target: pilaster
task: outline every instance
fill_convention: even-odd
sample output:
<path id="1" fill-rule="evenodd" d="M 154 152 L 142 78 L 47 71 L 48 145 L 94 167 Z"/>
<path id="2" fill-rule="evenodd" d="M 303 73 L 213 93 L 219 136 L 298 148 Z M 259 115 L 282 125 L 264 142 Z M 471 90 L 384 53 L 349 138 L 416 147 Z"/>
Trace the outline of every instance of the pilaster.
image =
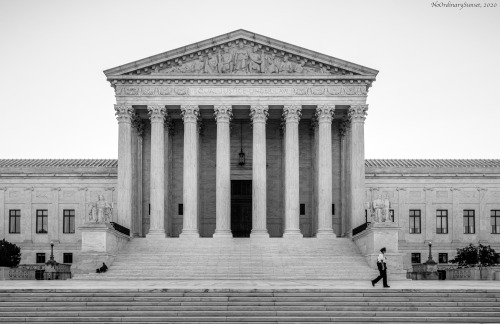
<path id="1" fill-rule="evenodd" d="M 59 243 L 59 225 L 62 224 L 62 215 L 60 215 L 59 202 L 59 196 L 62 188 L 57 187 L 51 189 L 52 193 L 52 211 L 49 211 L 48 220 L 48 233 L 50 240 L 56 242 L 54 243 Z"/>
<path id="2" fill-rule="evenodd" d="M 268 238 L 269 236 L 267 229 L 267 189 L 266 156 L 266 123 L 268 115 L 268 107 L 263 105 L 250 106 L 250 114 L 253 130 L 253 149 L 252 190 L 252 230 L 250 236 L 255 237 Z"/>
<path id="3" fill-rule="evenodd" d="M 4 187 L 0 187 L 0 237 L 1 237 L 5 238 L 9 230 L 8 228 L 9 224 L 8 214 L 7 216 L 6 214 L 5 201 L 5 194 L 7 190 L 8 189 Z"/>
<path id="4" fill-rule="evenodd" d="M 478 241 L 483 243 L 488 241 L 489 234 L 491 233 L 490 222 L 490 216 L 488 211 L 486 207 L 487 188 L 477 188 L 478 192 L 478 219 L 477 224 L 476 233 L 478 233 Z"/>
<path id="5" fill-rule="evenodd" d="M 460 212 L 460 188 L 450 188 L 452 195 L 452 208 L 450 220 L 451 224 L 449 225 L 451 233 L 451 243 L 459 241 L 459 239 L 463 234 L 463 213 Z"/>
<path id="6" fill-rule="evenodd" d="M 436 230 L 436 214 L 434 208 L 434 189 L 427 187 L 423 189 L 425 193 L 425 211 L 422 227 L 424 227 L 425 233 L 424 237 L 426 241 L 432 241 Z"/>
<path id="7" fill-rule="evenodd" d="M 300 203 L 299 196 L 299 155 L 298 126 L 301 115 L 301 106 L 297 105 L 285 105 L 283 111 L 283 115 L 285 122 L 285 149 L 286 153 L 285 166 L 285 229 L 283 237 L 297 237 L 301 238 L 302 236 L 299 225 L 299 207 Z"/>

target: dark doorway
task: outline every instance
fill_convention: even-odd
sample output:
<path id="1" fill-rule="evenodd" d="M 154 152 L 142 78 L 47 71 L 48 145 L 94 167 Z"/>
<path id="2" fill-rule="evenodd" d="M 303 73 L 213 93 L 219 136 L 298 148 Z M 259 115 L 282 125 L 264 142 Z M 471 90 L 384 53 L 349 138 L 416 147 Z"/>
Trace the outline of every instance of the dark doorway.
<path id="1" fill-rule="evenodd" d="M 250 233 L 252 228 L 252 180 L 231 180 L 231 230 L 234 237 L 250 237 Z"/>

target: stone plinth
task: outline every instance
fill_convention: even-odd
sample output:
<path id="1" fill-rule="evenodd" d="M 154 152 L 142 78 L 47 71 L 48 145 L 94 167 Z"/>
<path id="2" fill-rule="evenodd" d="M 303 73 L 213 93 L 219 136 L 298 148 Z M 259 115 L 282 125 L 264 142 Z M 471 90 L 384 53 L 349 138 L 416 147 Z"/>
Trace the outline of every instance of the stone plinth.
<path id="1" fill-rule="evenodd" d="M 78 273 L 91 272 L 95 271 L 95 269 L 101 266 L 104 261 L 109 267 L 114 260 L 118 251 L 130 240 L 130 237 L 115 230 L 108 224 L 88 224 L 88 223 L 78 228 L 82 231 L 82 247 L 80 256 L 81 262 L 79 262 L 77 267 L 74 272 Z"/>
<path id="2" fill-rule="evenodd" d="M 412 271 L 410 274 L 412 280 L 439 280 L 438 267 L 437 263 L 433 261 L 429 262 L 428 262 L 421 264 L 417 264 L 412 266 Z"/>
<path id="3" fill-rule="evenodd" d="M 389 222 L 385 222 L 383 223 L 373 223 L 364 231 L 354 236 L 352 239 L 365 257 L 368 264 L 372 269 L 377 269 L 377 259 L 381 248 L 385 247 L 387 251 L 385 255 L 387 259 L 387 264 L 389 279 L 393 279 L 401 280 L 406 278 L 406 273 L 403 269 L 403 254 L 399 252 L 398 243 L 398 231 L 401 229 L 395 223 Z"/>

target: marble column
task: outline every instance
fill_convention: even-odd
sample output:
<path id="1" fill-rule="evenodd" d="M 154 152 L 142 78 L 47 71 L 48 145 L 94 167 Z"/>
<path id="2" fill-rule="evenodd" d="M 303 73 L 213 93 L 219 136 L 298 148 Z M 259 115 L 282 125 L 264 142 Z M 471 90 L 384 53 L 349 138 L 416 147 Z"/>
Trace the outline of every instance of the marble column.
<path id="1" fill-rule="evenodd" d="M 319 105 L 316 109 L 316 115 L 318 123 L 319 138 L 318 139 L 318 194 L 317 198 L 318 226 L 318 230 L 315 237 L 322 238 L 330 238 L 334 237 L 332 218 L 332 197 L 333 193 L 332 180 L 332 137 L 331 128 L 335 107 L 334 105 Z"/>
<path id="2" fill-rule="evenodd" d="M 164 105 L 147 106 L 151 122 L 151 165 L 150 188 L 150 202 L 151 206 L 150 221 L 150 228 L 147 237 L 154 236 L 160 236 L 165 237 L 164 217 L 165 211 L 164 205 L 165 187 L 164 149 L 165 148 L 164 137 L 164 125 L 166 113 L 166 109 Z"/>
<path id="3" fill-rule="evenodd" d="M 231 194 L 230 171 L 230 134 L 229 125 L 232 115 L 232 109 L 231 105 L 216 105 L 214 108 L 214 114 L 217 125 L 216 150 L 216 229 L 213 238 L 232 238 L 231 225 Z"/>
<path id="4" fill-rule="evenodd" d="M 118 192 L 117 203 L 118 223 L 131 230 L 132 206 L 132 157 L 131 150 L 132 146 L 131 127 L 132 129 L 131 123 L 134 112 L 133 106 L 125 105 L 114 105 L 119 126 L 118 147 Z"/>
<path id="5" fill-rule="evenodd" d="M 341 162 L 340 169 L 341 193 L 341 204 L 340 208 L 341 222 L 341 235 L 345 237 L 350 237 L 350 217 L 348 217 L 349 210 L 348 205 L 348 201 L 347 196 L 349 192 L 348 187 L 349 189 L 348 183 L 349 179 L 348 170 L 348 163 L 347 159 L 349 155 L 348 147 L 349 127 L 350 123 L 348 119 L 344 117 L 340 123 L 339 132 L 341 144 L 340 149 L 340 164 Z"/>
<path id="6" fill-rule="evenodd" d="M 348 113 L 351 123 L 350 156 L 350 206 L 351 230 L 364 223 L 365 219 L 364 209 L 365 203 L 365 169 L 364 146 L 364 122 L 366 118 L 368 107 L 368 105 L 354 105 L 349 108 Z"/>
<path id="7" fill-rule="evenodd" d="M 180 235 L 181 238 L 185 237 L 190 238 L 195 237 L 199 237 L 198 224 L 198 153 L 197 149 L 198 135 L 198 126 L 199 108 L 195 105 L 181 105 L 181 114 L 184 124 L 184 147 L 183 170 L 183 198 L 184 212 L 182 233 Z"/>
<path id="8" fill-rule="evenodd" d="M 252 185 L 252 229 L 250 237 L 268 238 L 269 236 L 267 229 L 267 193 L 266 138 L 266 124 L 268 113 L 268 106 L 258 105 L 250 107 L 251 112 L 250 114 L 252 122 L 253 132 L 253 152 Z"/>
<path id="9" fill-rule="evenodd" d="M 302 237 L 300 230 L 300 221 L 299 214 L 300 210 L 299 189 L 299 140 L 298 136 L 299 130 L 299 122 L 301 114 L 301 105 L 285 105 L 283 111 L 283 117 L 285 121 L 285 149 L 286 153 L 285 166 L 285 229 L 283 237 L 287 238 L 292 237 Z"/>

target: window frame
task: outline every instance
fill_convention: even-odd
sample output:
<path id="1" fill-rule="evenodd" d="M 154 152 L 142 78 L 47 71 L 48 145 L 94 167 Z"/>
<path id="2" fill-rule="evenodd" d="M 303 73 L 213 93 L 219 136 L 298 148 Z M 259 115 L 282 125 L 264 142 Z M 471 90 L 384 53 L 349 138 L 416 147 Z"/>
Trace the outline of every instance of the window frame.
<path id="1" fill-rule="evenodd" d="M 36 234 L 48 234 L 48 209 L 37 209 L 36 212 Z M 39 219 L 41 219 L 41 228 L 39 228 Z M 45 227 L 44 225 L 46 225 L 46 229 Z"/>
<path id="2" fill-rule="evenodd" d="M 74 234 L 75 232 L 75 209 L 63 209 L 63 234 Z M 69 221 L 69 231 L 65 231 L 67 230 L 67 221 Z"/>
<path id="3" fill-rule="evenodd" d="M 446 209 L 437 209 L 436 212 L 436 234 L 447 234 L 449 233 L 448 222 L 448 210 Z M 445 220 L 445 224 L 446 226 L 444 229 L 443 224 L 443 220 Z M 438 228 L 438 224 L 442 226 Z"/>
<path id="4" fill-rule="evenodd" d="M 438 263 L 441 264 L 448 264 L 449 262 L 448 263 L 449 258 L 448 257 L 448 253 L 438 253 Z M 446 261 L 444 262 L 442 262 L 443 257 L 445 257 Z"/>
<path id="5" fill-rule="evenodd" d="M 411 263 L 414 264 L 421 264 L 421 253 L 419 252 L 414 252 L 416 253 L 411 253 Z M 414 260 L 417 256 L 419 262 L 414 262 Z"/>
<path id="6" fill-rule="evenodd" d="M 464 209 L 463 212 L 463 224 L 464 234 L 475 234 L 475 210 L 471 209 Z M 472 218 L 472 231 L 470 231 L 471 226 L 470 225 L 470 221 Z M 467 225 L 469 226 L 466 226 L 466 219 L 467 221 Z M 472 212 L 472 215 L 469 214 Z M 468 213 L 468 215 L 465 214 Z"/>
<path id="7" fill-rule="evenodd" d="M 41 253 L 36 253 L 36 264 L 44 264 L 46 261 L 46 253 L 43 253 L 39 252 Z M 42 258 L 43 256 L 43 262 L 39 262 L 39 258 Z"/>
<path id="8" fill-rule="evenodd" d="M 412 234 L 421 234 L 421 210 L 419 209 L 410 209 L 409 212 L 409 233 Z M 418 220 L 418 227 L 415 227 L 417 218 Z M 418 231 L 415 230 L 418 229 Z M 413 216 L 412 214 L 413 211 Z M 413 222 L 412 220 L 413 217 Z M 414 227 L 411 226 L 413 225 Z M 412 230 L 413 228 L 413 232 Z"/>
<path id="9" fill-rule="evenodd" d="M 490 210 L 490 218 L 491 234 L 500 234 L 500 210 Z"/>
<path id="10" fill-rule="evenodd" d="M 9 234 L 21 234 L 21 210 L 19 209 L 9 209 Z M 13 225 L 12 227 L 12 222 L 14 219 L 14 231 L 12 231 Z"/>
<path id="11" fill-rule="evenodd" d="M 63 263 L 68 264 L 73 264 L 73 253 L 67 252 L 68 253 L 63 253 Z M 67 262 L 67 258 L 70 258 L 70 262 Z"/>

